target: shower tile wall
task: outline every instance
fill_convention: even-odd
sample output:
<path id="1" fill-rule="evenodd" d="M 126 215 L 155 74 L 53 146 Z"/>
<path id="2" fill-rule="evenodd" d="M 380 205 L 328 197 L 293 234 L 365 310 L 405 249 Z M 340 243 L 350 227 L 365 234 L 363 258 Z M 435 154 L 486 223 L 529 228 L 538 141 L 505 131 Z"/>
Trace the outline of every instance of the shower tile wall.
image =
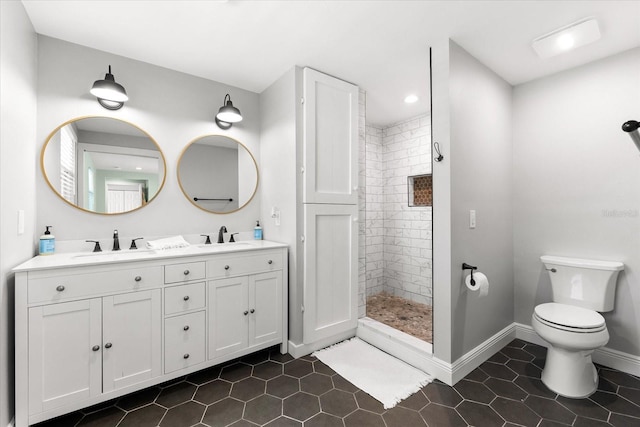
<path id="1" fill-rule="evenodd" d="M 432 207 L 408 207 L 407 176 L 431 173 L 430 116 L 423 115 L 383 128 L 371 125 L 366 126 L 366 143 L 365 158 L 366 183 L 365 209 L 366 293 L 368 297 L 382 291 L 414 301 L 432 305 L 432 275 L 431 271 L 432 245 Z"/>
<path id="2" fill-rule="evenodd" d="M 384 251 L 383 247 L 384 237 L 384 190 L 383 171 L 382 128 L 367 125 L 366 130 L 366 209 L 365 217 L 366 221 L 366 293 L 367 297 L 382 292 L 384 288 Z"/>
<path id="3" fill-rule="evenodd" d="M 359 166 L 358 189 L 358 202 L 359 210 L 358 215 L 360 219 L 359 223 L 358 242 L 358 314 L 361 318 L 366 315 L 366 249 L 365 251 L 366 238 L 365 234 L 366 224 L 364 220 L 366 216 L 365 212 L 366 180 L 365 150 L 366 142 L 366 92 L 360 88 L 359 95 L 358 141 L 358 146 L 359 150 L 358 157 Z"/>

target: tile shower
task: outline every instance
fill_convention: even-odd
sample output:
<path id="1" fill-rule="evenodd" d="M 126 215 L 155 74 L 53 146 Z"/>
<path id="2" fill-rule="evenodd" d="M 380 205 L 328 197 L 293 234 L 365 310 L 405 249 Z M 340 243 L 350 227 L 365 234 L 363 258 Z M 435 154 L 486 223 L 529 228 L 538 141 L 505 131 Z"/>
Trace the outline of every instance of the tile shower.
<path id="1" fill-rule="evenodd" d="M 366 315 L 424 340 L 430 341 L 430 330 L 425 333 L 424 328 L 430 329 L 432 298 L 432 217 L 431 194 L 431 130 L 429 113 L 384 127 L 366 123 L 361 133 L 360 161 L 361 215 L 364 219 L 364 227 L 360 228 L 361 274 L 361 315 Z"/>

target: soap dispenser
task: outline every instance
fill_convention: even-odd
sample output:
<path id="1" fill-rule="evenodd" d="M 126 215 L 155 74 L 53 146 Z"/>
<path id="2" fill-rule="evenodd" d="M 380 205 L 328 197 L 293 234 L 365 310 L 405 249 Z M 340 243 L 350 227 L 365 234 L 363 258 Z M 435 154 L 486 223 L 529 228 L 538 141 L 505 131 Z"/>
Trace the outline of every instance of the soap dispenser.
<path id="1" fill-rule="evenodd" d="M 50 233 L 49 229 L 53 226 L 46 226 L 46 229 L 43 235 L 40 236 L 39 245 L 39 255 L 50 255 L 54 253 L 55 249 L 55 236 Z"/>
<path id="2" fill-rule="evenodd" d="M 254 229 L 254 239 L 257 240 L 262 240 L 263 236 L 263 232 L 262 228 L 259 223 L 259 221 L 258 220 Z"/>

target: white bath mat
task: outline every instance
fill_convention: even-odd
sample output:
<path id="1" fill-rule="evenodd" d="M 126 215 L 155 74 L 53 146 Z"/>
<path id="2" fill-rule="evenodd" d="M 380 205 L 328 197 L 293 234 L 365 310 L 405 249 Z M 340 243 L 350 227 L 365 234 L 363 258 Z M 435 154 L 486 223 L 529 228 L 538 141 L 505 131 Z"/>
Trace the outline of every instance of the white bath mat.
<path id="1" fill-rule="evenodd" d="M 313 353 L 317 358 L 353 384 L 382 403 L 385 409 L 393 408 L 398 403 L 418 391 L 424 386 L 433 381 L 433 377 L 372 346 L 358 338 L 354 338 Z"/>

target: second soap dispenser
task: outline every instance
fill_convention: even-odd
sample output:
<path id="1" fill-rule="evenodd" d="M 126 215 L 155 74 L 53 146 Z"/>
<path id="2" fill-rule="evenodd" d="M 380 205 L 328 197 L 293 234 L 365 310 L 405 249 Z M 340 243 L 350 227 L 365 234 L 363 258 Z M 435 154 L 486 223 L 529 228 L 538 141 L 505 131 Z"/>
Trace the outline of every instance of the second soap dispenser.
<path id="1" fill-rule="evenodd" d="M 257 240 L 262 240 L 263 236 L 263 232 L 262 228 L 259 223 L 259 221 L 258 220 L 254 229 L 254 239 Z"/>

